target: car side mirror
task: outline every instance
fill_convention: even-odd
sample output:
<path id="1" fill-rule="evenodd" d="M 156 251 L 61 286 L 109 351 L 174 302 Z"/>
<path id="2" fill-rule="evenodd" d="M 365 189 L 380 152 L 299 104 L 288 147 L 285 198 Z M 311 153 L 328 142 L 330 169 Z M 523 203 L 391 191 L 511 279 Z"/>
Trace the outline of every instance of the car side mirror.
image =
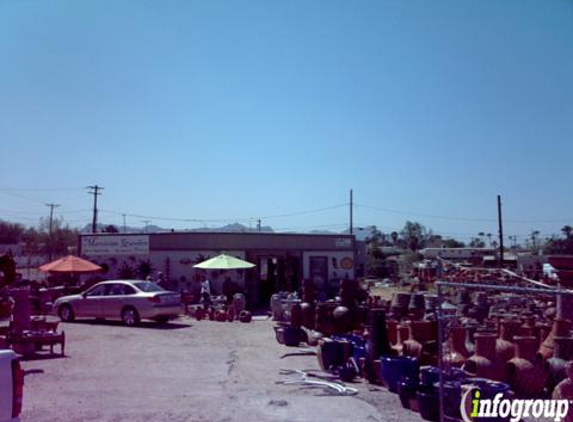
<path id="1" fill-rule="evenodd" d="M 87 296 L 87 292 L 83 292 L 82 294 L 81 292 L 81 295 L 85 300 Z"/>

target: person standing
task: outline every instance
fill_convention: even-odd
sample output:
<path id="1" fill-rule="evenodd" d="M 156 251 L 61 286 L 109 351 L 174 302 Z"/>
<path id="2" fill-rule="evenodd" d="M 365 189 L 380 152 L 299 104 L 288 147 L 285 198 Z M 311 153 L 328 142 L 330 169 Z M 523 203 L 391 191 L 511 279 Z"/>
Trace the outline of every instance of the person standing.
<path id="1" fill-rule="evenodd" d="M 208 276 L 203 276 L 201 283 L 201 290 L 200 292 L 201 300 L 206 308 L 211 305 L 211 290 L 210 283 L 207 277 Z"/>

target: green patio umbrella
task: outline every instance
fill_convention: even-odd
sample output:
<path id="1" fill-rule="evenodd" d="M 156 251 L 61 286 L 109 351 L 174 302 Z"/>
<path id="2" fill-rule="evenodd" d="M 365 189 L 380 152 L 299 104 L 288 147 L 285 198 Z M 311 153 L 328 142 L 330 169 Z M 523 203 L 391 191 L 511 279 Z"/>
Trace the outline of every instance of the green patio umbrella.
<path id="1" fill-rule="evenodd" d="M 204 269 L 219 270 L 224 270 L 245 269 L 255 267 L 255 264 L 243 260 L 229 255 L 223 254 L 214 257 L 206 260 L 200 263 L 193 265 L 194 268 Z"/>

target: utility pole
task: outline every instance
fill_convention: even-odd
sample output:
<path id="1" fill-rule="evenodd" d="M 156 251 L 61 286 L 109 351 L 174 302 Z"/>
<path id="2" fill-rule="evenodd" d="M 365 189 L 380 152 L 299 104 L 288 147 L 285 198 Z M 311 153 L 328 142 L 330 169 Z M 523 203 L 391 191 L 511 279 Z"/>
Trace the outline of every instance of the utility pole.
<path id="1" fill-rule="evenodd" d="M 261 232 L 261 219 L 258 219 L 257 222 L 257 228 L 258 232 Z"/>
<path id="2" fill-rule="evenodd" d="M 145 225 L 144 232 L 147 233 L 148 231 L 148 229 L 149 223 L 152 221 L 148 220 L 143 220 L 141 221 L 145 223 Z"/>
<path id="3" fill-rule="evenodd" d="M 93 215 L 92 228 L 92 233 L 96 233 L 97 229 L 97 196 L 102 194 L 98 191 L 104 189 L 103 187 L 96 185 L 92 186 L 88 186 L 87 189 L 91 190 L 87 193 L 94 195 Z"/>
<path id="4" fill-rule="evenodd" d="M 49 249 L 48 247 L 49 252 L 49 256 L 50 262 L 52 259 L 52 255 L 53 243 L 52 239 L 53 225 L 53 216 L 54 208 L 61 206 L 59 204 L 49 203 L 51 204 L 46 204 L 46 206 L 50 207 L 49 228 Z"/>
<path id="5" fill-rule="evenodd" d="M 122 214 L 123 218 L 123 232 L 126 233 L 126 214 Z"/>
<path id="6" fill-rule="evenodd" d="M 499 268 L 503 267 L 504 259 L 503 233 L 502 220 L 502 211 L 501 196 L 499 195 L 497 196 L 498 208 L 498 214 L 499 236 Z"/>
<path id="7" fill-rule="evenodd" d="M 353 232 L 353 191 L 354 190 L 350 189 L 350 205 L 349 224 L 349 232 L 352 236 Z"/>

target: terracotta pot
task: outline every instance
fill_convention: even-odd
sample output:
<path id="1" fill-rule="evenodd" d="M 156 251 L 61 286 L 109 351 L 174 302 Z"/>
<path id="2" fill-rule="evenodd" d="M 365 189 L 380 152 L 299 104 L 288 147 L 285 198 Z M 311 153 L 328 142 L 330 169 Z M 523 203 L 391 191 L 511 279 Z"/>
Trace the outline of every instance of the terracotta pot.
<path id="1" fill-rule="evenodd" d="M 564 399 L 569 400 L 573 400 L 573 362 L 570 361 L 566 364 L 565 369 L 567 377 L 557 385 L 553 391 L 552 398 L 555 400 L 559 400 Z M 573 422 L 573 412 L 569 411 L 566 417 L 561 421 L 568 422 Z"/>
<path id="2" fill-rule="evenodd" d="M 409 327 L 404 325 L 400 325 L 397 329 L 397 340 L 396 344 L 392 346 L 392 348 L 395 352 L 397 355 L 401 355 L 403 352 L 403 343 L 408 340 L 410 339 L 410 329 Z"/>
<path id="3" fill-rule="evenodd" d="M 388 338 L 389 341 L 392 346 L 397 344 L 398 340 L 398 328 L 399 324 L 398 321 L 391 319 L 386 322 Z"/>
<path id="4" fill-rule="evenodd" d="M 301 305 L 302 321 L 302 325 L 307 328 L 311 330 L 315 328 L 315 323 L 316 319 L 315 312 L 315 305 L 304 301 Z"/>
<path id="5" fill-rule="evenodd" d="M 435 364 L 437 360 L 437 332 L 437 323 L 434 321 L 412 321 L 410 324 L 410 339 L 402 343 L 403 347 L 402 352 L 404 355 L 418 358 L 421 366 Z"/>
<path id="6" fill-rule="evenodd" d="M 514 336 L 515 348 L 515 358 L 511 359 L 506 365 L 505 370 L 506 377 L 514 392 L 520 397 L 539 397 L 543 393 L 544 387 L 547 381 L 547 371 L 542 361 L 536 358 L 535 347 L 537 342 L 535 337 L 531 336 Z"/>
<path id="7" fill-rule="evenodd" d="M 460 326 L 450 328 L 450 333 L 446 345 L 446 352 L 443 359 L 447 365 L 455 367 L 461 367 L 470 355 L 465 346 L 465 340 L 466 334 L 464 328 Z"/>
<path id="8" fill-rule="evenodd" d="M 568 361 L 573 360 L 573 338 L 556 336 L 553 340 L 554 342 L 554 353 L 552 357 L 546 361 L 546 369 L 548 373 L 547 386 L 548 391 L 552 391 L 559 382 L 566 378 L 565 366 Z"/>
<path id="9" fill-rule="evenodd" d="M 487 378 L 500 381 L 501 377 L 498 369 L 496 351 L 496 345 L 497 335 L 490 333 L 476 333 L 474 337 L 475 339 L 475 353 L 463 364 L 463 369 L 473 376 L 483 378 Z"/>
<path id="10" fill-rule="evenodd" d="M 503 366 L 515 356 L 515 345 L 513 342 L 514 336 L 518 334 L 521 323 L 518 321 L 500 321 L 500 337 L 496 341 L 496 353 L 498 361 Z"/>
<path id="11" fill-rule="evenodd" d="M 549 359 L 553 354 L 555 346 L 554 341 L 554 337 L 565 337 L 569 335 L 571 328 L 572 324 L 570 320 L 564 319 L 556 319 L 553 324 L 553 328 L 547 337 L 543 342 L 540 347 L 538 351 L 539 356 L 544 359 Z"/>

